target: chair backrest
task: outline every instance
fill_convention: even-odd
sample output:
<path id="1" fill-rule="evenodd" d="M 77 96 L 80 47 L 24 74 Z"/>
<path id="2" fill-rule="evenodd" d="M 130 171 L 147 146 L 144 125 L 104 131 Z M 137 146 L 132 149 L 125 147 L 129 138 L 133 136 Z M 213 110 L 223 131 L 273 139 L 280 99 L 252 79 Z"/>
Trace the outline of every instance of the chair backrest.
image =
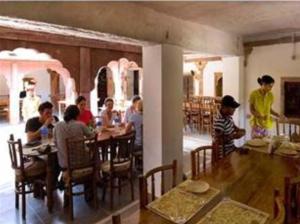
<path id="1" fill-rule="evenodd" d="M 9 140 L 6 142 L 8 142 L 9 152 L 11 160 L 11 164 L 13 169 L 19 169 L 21 173 L 22 176 L 24 176 L 24 161 L 22 144 L 21 139 L 19 139 L 16 141 L 15 142 L 14 137 L 11 133 Z"/>
<path id="2" fill-rule="evenodd" d="M 286 219 L 287 223 L 291 223 L 296 220 L 299 221 L 300 219 L 300 176 L 296 177 L 286 177 L 284 181 L 285 188 L 284 196 L 284 200 L 286 211 Z"/>
<path id="3" fill-rule="evenodd" d="M 192 179 L 199 179 L 200 176 L 203 171 L 205 174 L 207 166 L 212 166 L 216 159 L 215 157 L 217 156 L 216 153 L 217 153 L 213 145 L 207 145 L 209 146 L 204 146 L 196 148 L 195 150 L 191 151 L 191 163 Z"/>
<path id="4" fill-rule="evenodd" d="M 132 167 L 132 154 L 134 147 L 135 136 L 135 132 L 130 132 L 128 134 L 116 137 L 111 139 L 110 150 L 110 162 L 111 172 L 114 172 L 114 168 L 120 164 L 130 161 L 130 170 Z"/>
<path id="5" fill-rule="evenodd" d="M 140 199 L 140 207 L 143 208 L 149 203 L 148 196 L 148 178 L 151 177 L 151 182 L 150 180 L 151 186 L 151 201 L 155 200 L 155 174 L 159 172 L 161 172 L 161 194 L 162 196 L 165 192 L 165 176 L 164 172 L 169 170 L 172 171 L 172 187 L 176 187 L 177 164 L 177 160 L 173 160 L 172 164 L 165 165 L 157 167 L 149 171 L 144 175 L 139 177 L 139 181 Z"/>
<path id="6" fill-rule="evenodd" d="M 283 120 L 279 119 L 276 119 L 276 134 L 279 135 L 288 135 L 291 141 L 294 142 L 300 142 L 300 124 L 292 120 L 288 119 Z"/>
<path id="7" fill-rule="evenodd" d="M 280 193 L 278 189 L 275 189 L 274 192 L 274 209 L 273 214 L 274 212 L 274 218 L 272 222 L 274 224 L 284 224 L 285 220 L 285 209 L 283 201 L 283 199 L 280 195 Z"/>
<path id="8" fill-rule="evenodd" d="M 121 224 L 121 219 L 120 214 L 114 214 L 116 215 L 112 215 L 112 224 Z"/>
<path id="9" fill-rule="evenodd" d="M 72 172 L 73 170 L 86 168 L 95 166 L 96 160 L 98 155 L 96 149 L 96 137 L 91 137 L 93 138 L 81 138 L 77 139 L 71 138 L 66 139 L 67 153 L 66 151 L 67 161 L 67 169 L 70 176 L 71 178 Z"/>

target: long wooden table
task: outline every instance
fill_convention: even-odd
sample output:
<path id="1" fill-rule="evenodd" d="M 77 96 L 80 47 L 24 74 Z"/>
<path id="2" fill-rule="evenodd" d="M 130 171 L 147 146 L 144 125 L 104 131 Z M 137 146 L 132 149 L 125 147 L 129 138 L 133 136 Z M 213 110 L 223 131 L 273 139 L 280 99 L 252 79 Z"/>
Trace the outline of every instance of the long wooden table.
<path id="1" fill-rule="evenodd" d="M 241 155 L 235 152 L 207 171 L 201 178 L 212 186 L 219 189 L 223 192 L 224 196 L 258 209 L 268 213 L 272 216 L 273 212 L 273 191 L 276 187 L 283 195 L 284 187 L 284 177 L 289 176 L 300 175 L 300 161 L 296 159 L 283 157 L 274 155 L 272 156 L 266 154 L 253 151 L 250 151 L 249 154 Z M 124 218 L 124 223 L 138 223 L 149 224 L 147 223 L 163 224 L 172 223 L 148 210 L 139 210 L 129 216 Z"/>

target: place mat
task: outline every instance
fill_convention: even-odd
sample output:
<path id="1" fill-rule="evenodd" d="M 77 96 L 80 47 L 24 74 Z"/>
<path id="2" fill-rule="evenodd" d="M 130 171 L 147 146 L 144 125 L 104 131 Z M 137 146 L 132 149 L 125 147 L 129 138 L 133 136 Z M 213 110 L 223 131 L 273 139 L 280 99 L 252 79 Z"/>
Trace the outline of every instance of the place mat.
<path id="1" fill-rule="evenodd" d="M 268 220 L 270 215 L 257 209 L 250 207 L 246 205 L 230 199 L 226 199 L 222 201 L 203 217 L 197 224 L 265 224 L 270 220 Z"/>
<path id="2" fill-rule="evenodd" d="M 220 191 L 214 188 L 210 187 L 210 189 L 204 193 L 198 194 L 187 192 L 181 189 L 188 183 L 184 182 L 174 188 L 159 198 L 155 200 L 148 204 L 148 209 L 161 216 L 175 223 L 183 224 L 190 220 L 193 216 L 200 212 L 203 212 L 203 215 L 209 210 L 208 207 L 213 206 L 219 201 L 221 196 Z"/>

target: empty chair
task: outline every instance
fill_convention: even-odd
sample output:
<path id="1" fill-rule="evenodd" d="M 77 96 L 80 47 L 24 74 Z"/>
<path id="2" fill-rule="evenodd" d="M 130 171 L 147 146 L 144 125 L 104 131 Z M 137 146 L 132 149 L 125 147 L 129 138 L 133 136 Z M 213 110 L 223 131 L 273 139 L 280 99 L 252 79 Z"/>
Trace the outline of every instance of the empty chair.
<path id="1" fill-rule="evenodd" d="M 272 222 L 274 224 L 284 224 L 285 220 L 285 209 L 283 201 L 283 198 L 280 197 L 280 193 L 278 189 L 274 190 L 274 218 Z"/>
<path id="2" fill-rule="evenodd" d="M 215 162 L 217 156 L 216 153 L 217 153 L 215 149 L 216 148 L 211 145 L 207 146 L 205 146 L 199 147 L 191 152 L 191 163 L 192 179 L 199 179 L 199 176 L 202 174 L 200 173 L 205 173 L 207 168 L 212 166 L 213 162 Z"/>
<path id="3" fill-rule="evenodd" d="M 112 224 L 121 224 L 121 219 L 120 214 L 116 214 L 112 215 Z"/>
<path id="4" fill-rule="evenodd" d="M 151 178 L 151 200 L 155 200 L 155 174 L 161 172 L 161 194 L 162 196 L 165 192 L 165 174 L 164 172 L 169 170 L 172 171 L 172 187 L 175 187 L 176 185 L 177 166 L 177 162 L 175 159 L 171 164 L 160 166 L 153 169 L 149 171 L 144 175 L 139 177 L 139 181 L 140 199 L 140 207 L 143 208 L 149 203 L 148 194 L 148 185 L 147 181 L 150 176 Z"/>
<path id="5" fill-rule="evenodd" d="M 68 199 L 69 209 L 69 215 L 70 219 L 74 220 L 73 207 L 73 196 L 85 194 L 87 200 L 89 200 L 91 194 L 93 197 L 95 207 L 97 204 L 97 193 L 96 182 L 98 178 L 97 160 L 98 156 L 95 145 L 95 137 L 91 138 L 85 139 L 66 139 L 67 151 L 67 168 L 63 175 L 64 180 L 66 187 L 67 192 L 65 192 L 65 203 Z M 84 185 L 84 191 L 78 192 L 79 191 L 73 192 L 73 187 L 77 185 Z"/>
<path id="6" fill-rule="evenodd" d="M 296 177 L 286 177 L 284 181 L 285 188 L 284 196 L 284 200 L 286 211 L 286 222 L 289 223 L 296 223 L 300 221 L 300 176 Z"/>
<path id="7" fill-rule="evenodd" d="M 132 132 L 123 136 L 119 136 L 111 139 L 109 151 L 104 146 L 101 150 L 101 170 L 103 174 L 104 187 L 103 192 L 103 199 L 105 198 L 107 186 L 110 188 L 110 208 L 113 209 L 114 191 L 115 188 L 118 188 L 120 195 L 122 187 L 122 180 L 126 179 L 130 182 L 131 195 L 131 199 L 134 200 L 133 170 L 132 168 L 133 158 L 132 154 L 134 145 L 135 134 L 136 133 Z"/>
<path id="8" fill-rule="evenodd" d="M 276 134 L 279 135 L 285 135 L 289 136 L 290 140 L 293 142 L 300 142 L 300 126 L 299 122 L 294 121 L 289 119 L 283 119 L 285 120 L 280 119 L 276 119 Z"/>
<path id="9" fill-rule="evenodd" d="M 25 219 L 26 217 L 26 194 L 33 193 L 32 185 L 37 183 L 40 185 L 45 184 L 46 168 L 46 164 L 40 160 L 34 161 L 26 159 L 23 154 L 23 150 L 21 140 L 19 139 L 15 142 L 13 135 L 10 135 L 10 139 L 8 140 L 9 152 L 11 160 L 12 167 L 15 172 L 15 206 L 18 210 L 19 206 L 19 195 L 21 195 L 22 201 L 22 218 Z"/>

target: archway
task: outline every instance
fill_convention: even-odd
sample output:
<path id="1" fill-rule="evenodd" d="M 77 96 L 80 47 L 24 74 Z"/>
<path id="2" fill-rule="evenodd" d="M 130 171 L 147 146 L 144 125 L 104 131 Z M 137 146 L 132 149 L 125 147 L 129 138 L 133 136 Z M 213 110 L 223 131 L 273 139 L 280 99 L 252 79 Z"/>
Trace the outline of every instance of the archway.
<path id="1" fill-rule="evenodd" d="M 95 80 L 95 86 L 90 95 L 91 99 L 91 110 L 94 114 L 98 114 L 98 108 L 102 106 L 105 98 L 108 96 L 114 98 L 115 102 L 115 108 L 122 110 L 126 106 L 133 95 L 142 95 L 142 68 L 138 67 L 137 63 L 133 61 L 129 61 L 125 58 L 122 58 L 117 61 L 112 61 L 107 64 L 107 66 L 102 66 L 98 71 Z"/>
<path id="2" fill-rule="evenodd" d="M 19 122 L 19 92 L 21 91 L 22 87 L 21 83 L 24 76 L 32 71 L 52 69 L 50 70 L 57 72 L 62 78 L 64 85 L 66 86 L 65 91 L 65 98 L 66 104 L 72 102 L 71 96 L 75 94 L 74 84 L 74 80 L 70 76 L 69 71 L 65 68 L 63 66 L 61 62 L 44 53 L 41 53 L 33 49 L 19 48 L 12 51 L 0 51 L 0 75 L 4 75 L 9 89 L 9 111 L 10 123 L 15 124 Z"/>

